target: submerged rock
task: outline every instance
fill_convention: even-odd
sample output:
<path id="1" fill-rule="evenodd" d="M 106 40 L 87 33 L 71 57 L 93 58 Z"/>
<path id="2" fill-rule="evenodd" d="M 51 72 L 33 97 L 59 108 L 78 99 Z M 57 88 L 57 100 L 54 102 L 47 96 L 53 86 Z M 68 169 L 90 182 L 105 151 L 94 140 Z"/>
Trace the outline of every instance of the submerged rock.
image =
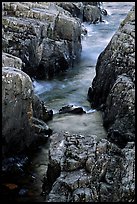
<path id="1" fill-rule="evenodd" d="M 82 107 L 78 107 L 73 105 L 68 105 L 63 107 L 59 110 L 59 114 L 69 113 L 76 114 L 81 114 L 86 113 L 83 109 Z"/>

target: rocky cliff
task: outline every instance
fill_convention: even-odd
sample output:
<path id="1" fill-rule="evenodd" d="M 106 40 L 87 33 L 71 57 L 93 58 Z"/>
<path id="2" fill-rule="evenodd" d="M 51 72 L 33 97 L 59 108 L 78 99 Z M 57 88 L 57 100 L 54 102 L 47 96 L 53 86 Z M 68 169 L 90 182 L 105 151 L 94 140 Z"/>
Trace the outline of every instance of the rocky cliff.
<path id="1" fill-rule="evenodd" d="M 104 125 L 108 130 L 108 138 L 120 145 L 123 146 L 129 141 L 135 141 L 135 8 L 133 7 L 123 22 L 121 23 L 119 28 L 112 38 L 110 42 L 103 52 L 99 56 L 96 66 L 96 75 L 88 92 L 88 98 L 91 102 L 91 106 L 97 108 L 102 108 L 104 114 L 103 115 Z"/>
<path id="2" fill-rule="evenodd" d="M 45 180 L 45 187 L 44 189 L 46 196 L 45 202 L 134 202 L 135 198 L 135 115 L 135 8 L 133 7 L 125 19 L 121 24 L 118 30 L 112 38 L 110 42 L 103 52 L 99 56 L 96 67 L 96 75 L 88 92 L 88 98 L 91 102 L 91 106 L 103 111 L 104 126 L 108 129 L 108 139 L 102 139 L 97 141 L 95 136 L 81 135 L 70 135 L 68 132 L 63 134 L 55 134 L 51 136 L 51 142 L 49 154 L 49 162 L 47 174 Z"/>
<path id="3" fill-rule="evenodd" d="M 2 119 L 3 127 L 2 125 L 3 143 L 3 155 L 8 154 L 11 152 L 17 153 L 21 151 L 32 143 L 36 143 L 37 138 L 51 134 L 51 131 L 45 123 L 47 120 L 51 119 L 53 114 L 52 110 L 47 111 L 45 104 L 33 93 L 33 85 L 30 77 L 41 78 L 50 78 L 59 73 L 72 66 L 74 62 L 79 58 L 81 51 L 81 35 L 82 29 L 81 24 L 82 22 L 77 13 L 78 9 L 81 15 L 83 15 L 83 10 L 88 6 L 81 3 L 71 3 L 71 2 L 62 4 L 53 2 L 54 3 L 46 2 L 2 2 L 2 48 L 3 52 L 2 57 Z M 97 20 L 101 14 L 101 12 L 96 4 L 89 13 L 92 12 L 95 20 Z M 94 10 L 98 10 L 98 14 L 94 15 Z M 17 148 L 13 148 L 15 144 Z"/>

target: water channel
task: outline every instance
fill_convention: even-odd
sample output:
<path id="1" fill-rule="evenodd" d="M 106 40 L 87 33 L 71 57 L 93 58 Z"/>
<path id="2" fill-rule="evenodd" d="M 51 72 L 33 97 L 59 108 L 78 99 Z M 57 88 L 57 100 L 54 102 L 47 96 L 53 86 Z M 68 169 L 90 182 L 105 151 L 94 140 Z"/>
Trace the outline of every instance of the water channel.
<path id="1" fill-rule="evenodd" d="M 49 127 L 55 132 L 69 131 L 71 133 L 78 133 L 86 135 L 97 135 L 98 139 L 106 137 L 106 132 L 103 127 L 102 122 L 102 117 L 100 112 L 96 110 L 90 108 L 90 104 L 87 100 L 87 95 L 88 89 L 91 85 L 93 79 L 95 75 L 95 68 L 98 56 L 104 49 L 107 45 L 118 28 L 120 24 L 120 22 L 124 19 L 128 12 L 135 3 L 136 2 L 104 2 L 103 6 L 107 11 L 108 15 L 103 17 L 104 22 L 96 24 L 83 23 L 88 32 L 87 35 L 82 38 L 82 49 L 81 58 L 79 62 L 74 67 L 69 69 L 64 73 L 63 73 L 51 80 L 47 81 L 39 81 L 41 80 L 34 81 L 35 93 L 43 100 L 44 100 L 48 109 L 52 109 L 54 113 L 53 120 L 48 123 Z M 43 200 L 40 196 L 41 177 L 45 174 L 48 160 L 48 147 L 51 143 L 49 142 L 38 151 L 34 157 L 32 164 L 34 172 L 34 176 L 36 177 L 35 183 L 31 186 L 35 195 L 35 202 Z M 62 114 L 58 114 L 59 110 L 66 105 L 74 105 L 81 106 L 87 113 L 82 115 Z"/>

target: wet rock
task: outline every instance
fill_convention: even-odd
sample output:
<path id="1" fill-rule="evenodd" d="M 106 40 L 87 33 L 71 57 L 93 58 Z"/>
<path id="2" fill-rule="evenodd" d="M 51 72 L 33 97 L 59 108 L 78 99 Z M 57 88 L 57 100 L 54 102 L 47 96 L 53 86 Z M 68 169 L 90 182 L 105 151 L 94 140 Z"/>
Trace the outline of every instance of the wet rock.
<path id="1" fill-rule="evenodd" d="M 15 180 L 18 184 L 23 177 L 24 180 L 25 176 L 25 169 L 26 169 L 29 162 L 29 161 L 28 157 L 24 155 L 25 156 L 17 156 L 6 158 L 2 160 L 2 182 L 15 182 Z"/>
<path id="2" fill-rule="evenodd" d="M 105 9 L 101 9 L 101 13 L 106 16 L 107 15 L 108 15 L 107 11 Z"/>
<path id="3" fill-rule="evenodd" d="M 58 3 L 57 1 L 57 5 L 61 6 L 62 8 L 68 11 L 72 14 L 73 17 L 77 17 L 81 19 L 82 22 L 83 20 L 83 2 L 60 2 Z"/>
<path id="4" fill-rule="evenodd" d="M 73 105 L 68 105 L 63 107 L 59 110 L 59 114 L 69 113 L 76 114 L 81 114 L 86 113 L 83 109 L 82 107 L 78 107 Z"/>
<path id="5" fill-rule="evenodd" d="M 41 100 L 38 95 L 34 94 L 33 97 L 32 105 L 33 111 L 33 115 L 34 117 L 44 121 L 45 122 L 46 122 L 52 119 L 53 117 L 53 112 L 52 110 L 48 110 L 44 102 L 44 101 Z"/>
<path id="6" fill-rule="evenodd" d="M 100 55 L 97 62 L 96 69 L 96 75 L 88 92 L 88 98 L 91 103 L 91 106 L 95 108 L 101 108 L 104 113 L 103 117 L 104 125 L 108 131 L 108 137 L 110 141 L 114 142 L 120 146 L 120 147 L 124 147 L 128 141 L 135 141 L 135 11 L 134 6 L 129 12 L 127 16 L 121 24 L 119 28 L 112 38 L 108 45 Z"/>
<path id="7" fill-rule="evenodd" d="M 35 134 L 38 134 L 37 140 L 39 138 L 43 138 L 43 140 L 46 136 L 46 138 L 52 134 L 52 131 L 45 122 L 41 120 L 34 117 L 32 117 L 32 124 L 33 122 L 32 126 L 34 130 Z"/>
<path id="8" fill-rule="evenodd" d="M 84 15 L 83 20 L 85 21 L 93 23 L 100 22 L 102 19 L 101 11 L 100 10 L 97 6 L 88 5 L 87 4 L 84 8 L 83 14 L 84 12 L 83 17 Z"/>
<path id="9" fill-rule="evenodd" d="M 82 31 L 81 35 L 83 36 L 87 35 L 87 31 L 88 32 L 83 23 L 82 26 Z"/>
<path id="10" fill-rule="evenodd" d="M 26 146 L 30 144 L 33 139 L 32 135 L 31 134 L 31 122 L 33 113 L 32 106 L 32 99 L 33 89 L 32 82 L 30 78 L 27 74 L 20 70 L 15 68 L 9 67 L 3 67 L 2 70 L 2 121 L 3 125 L 2 128 L 3 150 L 3 154 L 9 153 L 13 151 L 14 153 L 14 149 L 17 152 L 22 150 Z M 15 145 L 16 145 L 16 149 L 15 149 Z"/>

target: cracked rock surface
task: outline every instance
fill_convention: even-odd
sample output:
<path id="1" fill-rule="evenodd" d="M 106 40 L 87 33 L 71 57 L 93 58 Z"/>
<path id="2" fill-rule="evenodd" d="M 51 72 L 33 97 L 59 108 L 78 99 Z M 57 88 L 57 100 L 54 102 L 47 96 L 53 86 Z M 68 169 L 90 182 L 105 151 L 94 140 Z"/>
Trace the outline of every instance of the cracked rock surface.
<path id="1" fill-rule="evenodd" d="M 46 202 L 108 202 L 133 201 L 135 194 L 134 186 L 135 172 L 135 166 L 134 161 L 135 157 L 134 144 L 135 143 L 131 142 L 123 149 L 121 149 L 116 145 L 110 142 L 105 139 L 101 139 L 100 141 L 96 141 L 96 138 L 92 136 L 76 135 L 78 134 L 70 135 L 68 132 L 59 134 L 56 133 L 51 136 L 51 141 L 49 153 L 49 163 L 47 173 L 47 184 L 49 188 L 47 193 Z"/>

